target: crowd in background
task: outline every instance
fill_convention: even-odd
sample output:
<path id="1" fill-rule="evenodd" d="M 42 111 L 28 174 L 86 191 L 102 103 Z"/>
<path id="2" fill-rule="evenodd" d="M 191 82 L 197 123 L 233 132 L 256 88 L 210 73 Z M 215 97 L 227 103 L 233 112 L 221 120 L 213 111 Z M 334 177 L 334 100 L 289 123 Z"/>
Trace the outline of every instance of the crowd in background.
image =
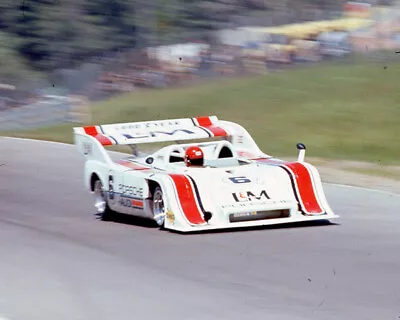
<path id="1" fill-rule="evenodd" d="M 66 95 L 74 98 L 76 102 L 78 96 L 92 101 L 101 100 L 122 93 L 135 91 L 139 88 L 161 88 L 191 84 L 205 78 L 239 76 L 253 74 L 265 74 L 296 65 L 315 63 L 328 59 L 340 58 L 350 54 L 383 50 L 397 50 L 400 44 L 400 6 L 379 6 L 358 2 L 348 2 L 337 18 L 273 26 L 244 26 L 216 31 L 206 40 L 194 40 L 183 43 L 138 49 L 126 50 L 110 56 L 105 55 L 100 59 L 83 63 L 79 70 L 60 70 L 54 77 L 52 86 L 47 90 L 18 90 L 13 86 L 1 85 L 0 110 L 10 106 L 15 107 L 58 95 Z M 51 91 L 62 88 L 55 93 Z"/>
<path id="2" fill-rule="evenodd" d="M 118 93 L 132 91 L 139 87 L 161 88 L 185 84 L 204 77 L 236 76 L 250 74 L 264 74 L 295 65 L 309 63 L 314 63 L 329 59 L 339 58 L 350 54 L 386 50 L 396 50 L 400 45 L 400 11 L 394 7 L 373 6 L 368 4 L 350 2 L 346 4 L 341 17 L 330 20 L 316 21 L 270 27 L 244 27 L 217 31 L 211 42 L 197 41 L 180 44 L 145 49 L 140 52 L 133 52 L 124 53 L 119 59 L 119 72 L 117 67 L 110 71 L 103 72 L 96 83 L 97 89 Z"/>

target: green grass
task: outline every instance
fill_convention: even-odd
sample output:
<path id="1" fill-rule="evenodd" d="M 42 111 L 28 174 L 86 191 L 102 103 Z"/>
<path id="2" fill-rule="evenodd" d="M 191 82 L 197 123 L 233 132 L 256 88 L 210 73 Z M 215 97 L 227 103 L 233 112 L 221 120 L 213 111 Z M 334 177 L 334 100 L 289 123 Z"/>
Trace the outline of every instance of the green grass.
<path id="1" fill-rule="evenodd" d="M 43 128 L 32 130 L 25 130 L 10 132 L 0 132 L 4 136 L 8 136 L 44 140 L 60 142 L 69 143 L 73 143 L 72 127 L 77 126 L 81 126 L 81 124 L 65 124 L 61 125 L 58 125 L 50 127 Z"/>
<path id="2" fill-rule="evenodd" d="M 198 116 L 215 114 L 221 119 L 231 120 L 244 126 L 252 135 L 261 148 L 267 153 L 280 157 L 297 155 L 296 142 L 304 142 L 308 148 L 308 155 L 321 158 L 362 160 L 384 164 L 395 163 L 400 160 L 400 87 L 398 79 L 400 75 L 400 56 L 399 62 L 379 63 L 360 61 L 343 64 L 333 63 L 256 77 L 212 82 L 191 87 L 145 91 L 124 95 L 92 106 L 92 124 L 99 124 Z M 5 134 L 57 141 L 72 142 L 72 125 L 64 125 L 51 128 L 15 133 Z"/>
<path id="3" fill-rule="evenodd" d="M 364 175 L 381 177 L 390 179 L 400 181 L 400 171 L 397 167 L 397 171 L 387 167 L 367 168 L 359 168 L 351 167 L 349 168 L 344 168 L 345 172 L 346 171 L 363 174 Z"/>

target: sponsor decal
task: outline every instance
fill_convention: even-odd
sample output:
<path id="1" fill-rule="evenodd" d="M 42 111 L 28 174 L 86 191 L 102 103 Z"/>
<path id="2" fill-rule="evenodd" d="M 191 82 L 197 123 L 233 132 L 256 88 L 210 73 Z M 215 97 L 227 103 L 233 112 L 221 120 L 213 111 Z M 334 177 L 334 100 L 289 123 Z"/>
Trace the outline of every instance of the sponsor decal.
<path id="1" fill-rule="evenodd" d="M 177 120 L 171 120 L 171 121 L 151 122 L 137 123 L 126 125 L 116 126 L 112 127 L 117 131 L 129 130 L 136 129 L 134 130 L 141 129 L 150 129 L 155 128 L 153 129 L 172 127 L 181 125 L 181 122 Z"/>
<path id="2" fill-rule="evenodd" d="M 141 200 L 129 198 L 121 196 L 121 197 L 119 200 L 119 204 L 122 206 L 130 208 L 138 208 L 142 209 L 143 207 L 143 201 Z"/>
<path id="3" fill-rule="evenodd" d="M 135 186 L 120 184 L 118 186 L 118 193 L 120 194 L 119 203 L 122 206 L 132 208 L 143 208 L 143 188 Z"/>
<path id="4" fill-rule="evenodd" d="M 118 186 L 119 194 L 120 192 L 122 196 L 129 197 L 134 197 L 143 198 L 143 188 L 141 187 L 133 186 L 129 185 L 119 184 Z"/>
<path id="5" fill-rule="evenodd" d="M 138 132 L 134 134 L 130 134 L 124 133 L 122 134 L 125 138 L 130 139 L 153 138 L 162 135 L 167 135 L 171 136 L 177 133 L 178 132 L 182 132 L 188 134 L 194 134 L 194 132 L 186 129 L 175 129 L 177 130 L 167 131 L 158 131 L 142 132 Z"/>
<path id="6" fill-rule="evenodd" d="M 83 151 L 84 155 L 92 155 L 92 143 L 84 142 L 83 145 Z"/>
<path id="7" fill-rule="evenodd" d="M 240 176 L 236 177 L 229 177 L 228 179 L 234 183 L 238 184 L 243 183 L 250 183 L 251 181 L 250 179 L 244 176 Z"/>
<path id="8" fill-rule="evenodd" d="M 194 134 L 194 132 L 186 129 L 175 129 L 177 130 L 169 131 L 157 131 L 143 132 L 141 133 L 139 132 L 135 134 L 121 134 L 128 139 L 133 139 L 155 137 L 162 135 L 169 135 L 171 136 L 177 133 L 178 132 L 182 132 L 186 134 Z"/>
<path id="9" fill-rule="evenodd" d="M 173 223 L 175 221 L 175 217 L 173 212 L 170 210 L 168 210 L 166 214 L 166 219 L 171 223 Z"/>
<path id="10" fill-rule="evenodd" d="M 265 190 L 262 190 L 259 195 L 257 195 L 250 191 L 240 192 L 232 193 L 232 195 L 235 201 L 238 202 L 246 202 L 265 199 L 270 199 L 270 198 Z"/>
<path id="11" fill-rule="evenodd" d="M 250 202 L 241 202 L 229 204 L 221 205 L 221 208 L 224 209 L 235 209 L 246 208 L 263 205 L 267 205 L 286 204 L 291 203 L 291 201 L 283 200 L 269 200 L 271 201 L 254 202 L 248 201 Z"/>
<path id="12" fill-rule="evenodd" d="M 257 215 L 257 212 L 256 211 L 252 211 L 252 212 L 239 213 L 235 213 L 233 216 L 236 218 L 237 217 L 244 217 L 253 216 Z"/>

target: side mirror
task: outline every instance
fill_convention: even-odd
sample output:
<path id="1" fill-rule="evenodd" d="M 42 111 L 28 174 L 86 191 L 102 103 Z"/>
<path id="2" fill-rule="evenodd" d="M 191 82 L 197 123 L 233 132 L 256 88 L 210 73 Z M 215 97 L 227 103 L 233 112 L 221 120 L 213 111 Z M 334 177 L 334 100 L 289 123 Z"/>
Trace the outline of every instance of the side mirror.
<path id="1" fill-rule="evenodd" d="M 154 162 L 154 158 L 153 157 L 149 157 L 147 158 L 146 158 L 145 162 L 150 165 Z"/>
<path id="2" fill-rule="evenodd" d="M 298 160 L 296 161 L 300 162 L 304 162 L 306 147 L 304 144 L 300 143 L 298 143 L 297 146 L 296 146 L 299 151 Z"/>

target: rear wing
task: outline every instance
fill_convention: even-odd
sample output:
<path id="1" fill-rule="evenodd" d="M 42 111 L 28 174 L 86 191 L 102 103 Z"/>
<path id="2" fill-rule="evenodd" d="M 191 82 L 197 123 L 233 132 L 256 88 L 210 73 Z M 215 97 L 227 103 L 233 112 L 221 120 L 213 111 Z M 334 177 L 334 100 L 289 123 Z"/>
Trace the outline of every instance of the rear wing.
<path id="1" fill-rule="evenodd" d="M 218 118 L 214 116 L 209 117 L 189 118 L 165 120 L 125 123 L 80 127 L 74 127 L 74 134 L 84 134 L 92 136 L 104 146 L 113 145 L 129 145 L 145 143 L 150 143 L 185 140 L 202 139 L 213 137 L 222 137 L 231 135 L 225 129 L 220 126 Z"/>
<path id="2" fill-rule="evenodd" d="M 137 122 L 112 124 L 78 127 L 74 128 L 75 143 L 84 140 L 96 140 L 96 145 L 108 146 L 115 145 L 133 145 L 147 143 L 204 139 L 216 137 L 226 137 L 236 148 L 258 155 L 263 154 L 247 131 L 239 125 L 232 122 L 219 120 L 216 116 L 174 119 Z"/>

